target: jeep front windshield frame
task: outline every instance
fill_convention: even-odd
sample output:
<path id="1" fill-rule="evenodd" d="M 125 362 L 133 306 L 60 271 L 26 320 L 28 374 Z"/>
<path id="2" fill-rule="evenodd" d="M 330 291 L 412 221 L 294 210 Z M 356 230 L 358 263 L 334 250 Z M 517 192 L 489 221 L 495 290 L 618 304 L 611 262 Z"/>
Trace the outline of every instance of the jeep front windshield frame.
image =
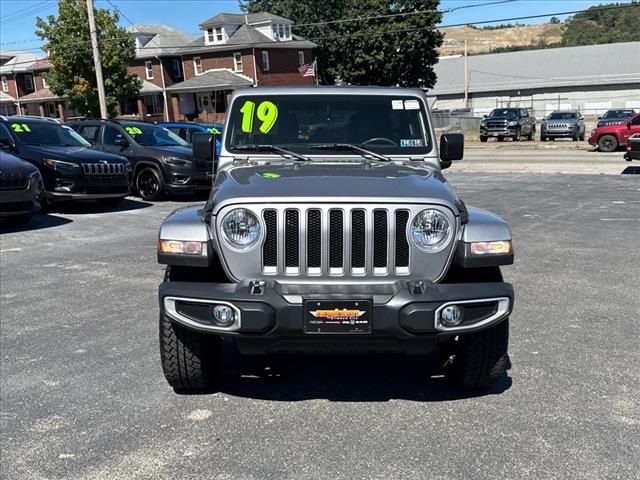
<path id="1" fill-rule="evenodd" d="M 270 145 L 309 155 L 320 155 L 318 146 L 335 145 L 355 145 L 386 156 L 425 156 L 432 150 L 432 141 L 425 104 L 418 96 L 405 95 L 283 94 L 265 95 L 241 95 L 232 104 L 224 134 L 226 148 L 230 153 L 246 154 L 245 149 L 236 148 L 248 145 Z M 353 150 L 322 150 L 322 156 L 333 155 L 354 155 Z"/>

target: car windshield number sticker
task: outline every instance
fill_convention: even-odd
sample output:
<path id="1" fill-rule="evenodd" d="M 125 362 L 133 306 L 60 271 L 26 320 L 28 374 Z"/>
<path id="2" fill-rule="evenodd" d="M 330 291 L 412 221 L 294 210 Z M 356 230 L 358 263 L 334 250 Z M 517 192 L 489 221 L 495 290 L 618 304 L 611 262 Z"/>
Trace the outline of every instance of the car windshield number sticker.
<path id="1" fill-rule="evenodd" d="M 282 176 L 278 173 L 272 172 L 263 172 L 260 174 L 258 174 L 264 178 L 269 179 L 277 179 L 281 177 Z"/>
<path id="2" fill-rule="evenodd" d="M 143 133 L 141 129 L 138 127 L 126 127 L 126 131 L 131 135 L 139 135 Z"/>
<path id="3" fill-rule="evenodd" d="M 27 124 L 21 123 L 23 124 L 14 123 L 10 125 L 12 129 L 15 133 L 22 133 L 31 132 L 30 128 Z"/>
<path id="4" fill-rule="evenodd" d="M 220 134 L 220 131 L 218 129 L 211 127 L 212 128 L 207 128 L 207 132 L 211 134 Z"/>
<path id="5" fill-rule="evenodd" d="M 242 114 L 241 128 L 242 132 L 249 133 L 253 132 L 254 124 L 254 115 L 261 123 L 258 130 L 265 135 L 272 130 L 277 121 L 278 115 L 278 109 L 276 105 L 269 101 L 262 101 L 256 108 L 256 103 L 249 100 L 246 100 L 240 110 Z"/>

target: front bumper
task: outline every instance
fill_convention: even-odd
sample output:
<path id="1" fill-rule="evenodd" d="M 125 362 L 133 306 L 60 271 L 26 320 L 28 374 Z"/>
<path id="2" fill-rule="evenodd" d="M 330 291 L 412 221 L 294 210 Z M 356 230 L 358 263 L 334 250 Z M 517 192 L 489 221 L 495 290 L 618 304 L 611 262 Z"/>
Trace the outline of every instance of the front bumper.
<path id="1" fill-rule="evenodd" d="M 569 128 L 565 129 L 541 129 L 541 137 L 556 138 L 571 138 L 578 134 L 579 130 L 575 128 Z"/>
<path id="2" fill-rule="evenodd" d="M 44 176 L 46 191 L 45 195 L 47 199 L 54 201 L 59 200 L 92 200 L 116 198 L 123 198 L 129 195 L 130 191 L 130 175 L 91 176 L 85 175 L 79 175 L 71 176 L 55 174 L 47 171 Z"/>
<path id="3" fill-rule="evenodd" d="M 34 185 L 26 189 L 12 190 L 0 190 L 0 217 L 8 217 L 26 215 L 39 211 L 41 207 L 42 195 L 42 186 Z"/>
<path id="4" fill-rule="evenodd" d="M 172 193 L 188 191 L 199 191 L 210 190 L 212 187 L 212 172 L 208 170 L 198 170 L 173 168 L 167 172 L 166 187 L 167 190 Z"/>
<path id="5" fill-rule="evenodd" d="M 480 135 L 488 137 L 500 137 L 515 136 L 517 133 L 517 127 L 507 127 L 498 129 L 494 128 L 490 128 L 482 127 L 480 129 Z"/>
<path id="6" fill-rule="evenodd" d="M 429 282 L 399 281 L 392 284 L 358 285 L 348 284 L 334 285 L 286 284 L 270 281 L 262 282 L 257 289 L 254 281 L 232 284 L 178 282 L 164 282 L 159 289 L 160 311 L 173 321 L 190 329 L 233 338 L 241 352 L 246 354 L 349 352 L 359 351 L 372 352 L 427 353 L 438 343 L 458 334 L 482 330 L 506 319 L 512 310 L 514 296 L 513 287 L 507 283 L 433 284 Z M 338 301 L 369 300 L 371 304 L 371 334 L 304 334 L 304 304 L 306 300 Z M 495 301 L 495 308 L 476 318 L 474 323 L 467 323 L 447 330 L 436 319 L 436 313 L 444 304 L 474 302 L 480 305 L 488 305 Z M 176 309 L 176 302 L 186 305 L 221 302 L 235 307 L 240 314 L 239 326 L 233 330 L 216 327 L 208 314 L 198 317 L 185 315 L 186 308 Z"/>

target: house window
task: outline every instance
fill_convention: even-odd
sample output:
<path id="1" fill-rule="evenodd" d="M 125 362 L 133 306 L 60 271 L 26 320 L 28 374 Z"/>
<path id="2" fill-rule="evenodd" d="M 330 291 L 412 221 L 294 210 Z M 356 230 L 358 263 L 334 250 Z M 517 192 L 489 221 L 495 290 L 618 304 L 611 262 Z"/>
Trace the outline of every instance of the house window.
<path id="1" fill-rule="evenodd" d="M 304 65 L 305 63 L 305 58 L 304 51 L 298 51 L 298 61 L 299 65 Z"/>
<path id="2" fill-rule="evenodd" d="M 153 66 L 151 61 L 146 61 L 145 64 L 146 79 L 148 80 L 152 80 L 154 78 L 153 71 Z"/>
<path id="3" fill-rule="evenodd" d="M 215 41 L 214 33 L 214 29 L 213 28 L 209 28 L 207 31 L 207 42 L 212 43 Z"/>
<path id="4" fill-rule="evenodd" d="M 218 42 L 222 42 L 224 39 L 224 32 L 222 27 L 220 27 L 215 29 L 216 33 L 216 39 Z"/>
<path id="5" fill-rule="evenodd" d="M 1 80 L 2 91 L 7 92 L 8 92 L 8 84 L 7 77 L 2 75 Z"/>
<path id="6" fill-rule="evenodd" d="M 272 26 L 272 35 L 274 40 L 277 40 L 278 38 L 278 25 L 274 24 Z"/>
<path id="7" fill-rule="evenodd" d="M 182 78 L 182 74 L 181 63 L 178 59 L 172 59 L 171 62 L 171 66 L 174 78 Z"/>
<path id="8" fill-rule="evenodd" d="M 194 57 L 193 59 L 193 63 L 195 75 L 200 75 L 202 74 L 202 70 L 201 59 L 200 57 Z"/>
<path id="9" fill-rule="evenodd" d="M 224 31 L 223 27 L 218 27 L 214 28 L 210 28 L 206 30 L 206 39 L 207 43 L 220 43 L 224 41 Z"/>
<path id="10" fill-rule="evenodd" d="M 48 85 L 46 79 L 46 75 L 44 74 L 42 74 L 41 79 L 42 77 L 43 88 L 48 88 Z"/>
<path id="11" fill-rule="evenodd" d="M 242 54 L 239 52 L 237 52 L 233 54 L 234 66 L 234 71 L 237 72 L 241 72 L 243 71 L 242 58 Z"/>
<path id="12" fill-rule="evenodd" d="M 285 35 L 284 24 L 280 24 L 278 27 L 279 31 L 279 39 L 281 39 L 281 40 L 285 38 Z"/>
<path id="13" fill-rule="evenodd" d="M 267 51 L 262 51 L 262 65 L 263 71 L 268 71 L 270 70 L 269 57 L 269 52 Z"/>
<path id="14" fill-rule="evenodd" d="M 162 100 L 160 95 L 147 95 L 143 97 L 146 111 L 147 115 L 158 115 L 163 113 L 162 108 Z"/>
<path id="15" fill-rule="evenodd" d="M 24 82 L 25 90 L 30 91 L 34 90 L 34 87 L 33 78 L 32 74 L 25 74 L 24 77 Z"/>
<path id="16" fill-rule="evenodd" d="M 288 24 L 286 24 L 285 27 L 285 39 L 291 39 L 291 26 Z"/>

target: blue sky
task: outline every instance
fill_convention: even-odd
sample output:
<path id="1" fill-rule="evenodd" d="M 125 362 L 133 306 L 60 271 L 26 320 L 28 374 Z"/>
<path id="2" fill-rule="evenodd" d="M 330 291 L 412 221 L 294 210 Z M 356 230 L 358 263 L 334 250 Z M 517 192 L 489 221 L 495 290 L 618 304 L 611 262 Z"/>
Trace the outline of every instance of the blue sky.
<path id="1" fill-rule="evenodd" d="M 187 33 L 196 34 L 200 22 L 220 12 L 240 12 L 237 0 L 109 0 L 115 5 L 134 23 L 151 23 L 166 24 Z M 33 34 L 36 16 L 45 16 L 57 13 L 57 0 L 0 0 L 0 50 L 37 50 L 42 42 Z M 616 3 L 611 0 L 517 0 L 509 3 L 494 5 L 486 5 L 474 8 L 464 8 L 444 14 L 443 25 L 474 22 L 523 16 L 584 9 L 597 4 Z M 462 6 L 490 4 L 492 0 L 442 0 L 439 8 L 444 11 Z M 113 8 L 106 0 L 94 0 L 98 8 Z M 542 23 L 549 19 L 541 18 L 529 20 L 521 20 L 520 23 Z M 121 24 L 128 27 L 129 22 L 122 17 Z M 631 0 L 618 0 L 619 3 Z"/>

